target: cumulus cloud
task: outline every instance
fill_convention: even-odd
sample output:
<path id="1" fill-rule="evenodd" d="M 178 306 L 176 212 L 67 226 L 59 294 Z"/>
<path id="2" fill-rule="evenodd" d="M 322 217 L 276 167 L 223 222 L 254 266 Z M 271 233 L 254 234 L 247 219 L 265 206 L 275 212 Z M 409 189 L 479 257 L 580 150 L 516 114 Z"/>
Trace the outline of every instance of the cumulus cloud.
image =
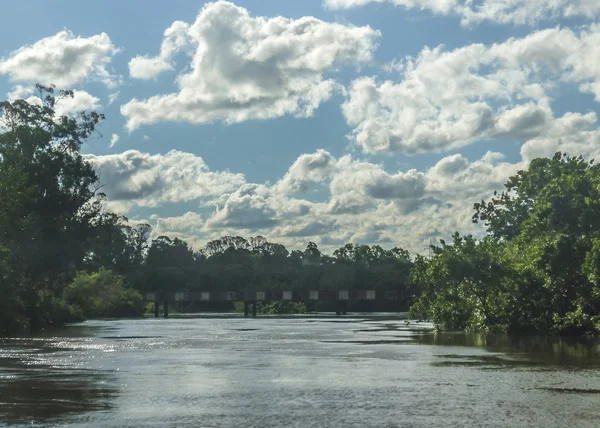
<path id="1" fill-rule="evenodd" d="M 0 74 L 8 74 L 12 81 L 18 81 L 34 83 L 54 84 L 62 88 L 70 88 L 85 80 L 102 82 L 111 87 L 116 85 L 117 79 L 109 70 L 109 65 L 113 56 L 119 51 L 113 44 L 107 34 L 103 33 L 87 38 L 76 36 L 69 30 L 63 30 L 55 35 L 40 40 L 29 46 L 24 46 L 14 51 L 6 58 L 0 59 Z"/>
<path id="2" fill-rule="evenodd" d="M 550 29 L 535 32 L 521 39 L 512 39 L 493 45 L 473 44 L 447 52 L 441 45 L 434 49 L 426 48 L 415 58 L 405 58 L 400 80 L 379 82 L 375 77 L 361 77 L 352 82 L 347 98 L 342 107 L 347 123 L 353 127 L 352 138 L 367 153 L 404 153 L 437 152 L 458 148 L 482 139 L 510 138 L 523 141 L 544 136 L 552 137 L 547 131 L 556 119 L 553 114 L 548 93 L 558 82 L 578 83 L 582 91 L 593 92 L 600 100 L 600 66 L 593 60 L 600 51 L 600 26 L 594 25 L 578 34 L 569 29 Z"/>
<path id="3" fill-rule="evenodd" d="M 424 173 L 427 179 L 426 190 L 427 194 L 445 201 L 462 198 L 471 203 L 484 196 L 502 188 L 510 176 L 515 175 L 517 171 L 527 166 L 523 161 L 514 163 L 506 162 L 503 154 L 496 152 L 488 152 L 480 159 L 471 162 L 465 156 L 458 154 L 445 157 Z"/>
<path id="4" fill-rule="evenodd" d="M 529 162 L 533 159 L 539 157 L 551 157 L 557 150 L 572 155 L 582 155 L 588 158 L 598 159 L 600 156 L 600 129 L 598 129 L 597 118 L 597 114 L 592 112 L 587 114 L 573 113 L 567 113 L 561 118 L 555 121 L 547 131 L 543 134 L 526 142 L 521 148 L 521 155 L 524 162 Z"/>
<path id="5" fill-rule="evenodd" d="M 66 97 L 59 100 L 55 106 L 55 111 L 58 116 L 66 115 L 70 115 L 85 111 L 96 111 L 101 107 L 99 98 L 96 97 L 82 90 L 77 90 L 73 92 L 73 97 Z"/>
<path id="6" fill-rule="evenodd" d="M 9 101 L 13 101 L 17 99 L 26 99 L 30 97 L 34 94 L 35 90 L 34 86 L 20 85 L 16 85 L 11 91 L 7 93 L 7 98 Z"/>
<path id="7" fill-rule="evenodd" d="M 412 204 L 424 196 L 425 178 L 422 173 L 412 170 L 405 173 L 399 172 L 395 174 L 389 174 L 379 165 L 363 161 L 355 160 L 349 156 L 345 156 L 338 161 L 338 172 L 333 175 L 330 185 L 331 197 L 328 206 L 331 213 L 337 214 L 352 213 L 356 214 L 370 210 L 377 205 L 378 200 L 396 200 L 402 205 Z"/>
<path id="8" fill-rule="evenodd" d="M 512 162 L 500 153 L 490 151 L 478 159 L 471 159 L 458 153 L 440 158 L 432 167 L 421 170 L 388 171 L 382 165 L 348 155 L 337 158 L 324 150 L 301 155 L 276 184 L 247 183 L 242 176 L 227 172 L 211 172 L 200 158 L 188 153 L 172 152 L 165 155 L 151 155 L 133 151 L 118 155 L 89 157 L 99 168 L 101 180 L 112 204 L 121 209 L 194 200 L 199 200 L 198 211 L 165 218 L 155 216 L 155 234 L 180 237 L 200 249 L 207 240 L 224 235 L 250 236 L 259 234 L 292 248 L 304 247 L 308 241 L 317 242 L 326 252 L 348 242 L 372 244 L 399 245 L 413 252 L 424 252 L 430 240 L 447 239 L 457 230 L 463 233 L 482 233 L 482 225 L 472 225 L 473 203 L 484 198 L 488 199 L 495 190 L 502 190 L 508 178 L 527 166 L 533 157 L 553 155 L 556 150 L 592 156 L 600 154 L 600 133 L 597 129 L 595 114 L 569 114 L 553 122 L 553 133 L 562 137 L 557 140 L 539 138 L 531 140 L 521 148 L 522 159 Z M 317 201 L 311 199 L 310 194 L 300 192 L 317 184 L 321 192 Z"/>
<path id="9" fill-rule="evenodd" d="M 129 62 L 130 77 L 140 79 L 151 79 L 156 77 L 162 72 L 175 69 L 171 63 L 172 57 L 178 52 L 190 44 L 188 33 L 189 29 L 189 24 L 179 21 L 175 21 L 164 33 L 164 39 L 161 46 L 160 53 L 157 57 L 137 56 Z"/>
<path id="10" fill-rule="evenodd" d="M 156 235 L 159 236 L 165 232 L 175 233 L 180 235 L 189 236 L 193 235 L 204 222 L 205 220 L 202 215 L 192 212 L 188 212 L 180 216 L 174 217 L 158 218 L 157 220 L 155 229 L 159 231 Z"/>
<path id="11" fill-rule="evenodd" d="M 103 190 L 111 201 L 126 201 L 141 206 L 153 207 L 166 203 L 182 202 L 203 199 L 213 199 L 238 188 L 245 183 L 244 175 L 240 174 L 234 174 L 227 171 L 215 172 L 210 171 L 203 159 L 192 154 L 173 150 L 164 155 L 160 154 L 153 155 L 133 150 L 118 154 L 101 156 L 95 155 L 86 155 L 86 159 L 93 163 L 98 173 Z"/>
<path id="12" fill-rule="evenodd" d="M 130 64 L 131 74 L 143 78 L 153 77 L 162 71 L 173 68 L 169 59 L 184 46 L 194 48 L 190 71 L 177 77 L 179 92 L 154 96 L 145 100 L 134 99 L 121 107 L 121 113 L 126 116 L 128 129 L 133 130 L 143 125 L 166 121 L 184 121 L 192 123 L 209 123 L 215 121 L 233 123 L 253 119 L 268 119 L 285 115 L 310 116 L 319 105 L 330 98 L 339 85 L 335 80 L 325 77 L 325 73 L 334 72 L 344 65 L 359 65 L 371 61 L 380 33 L 368 27 L 358 27 L 336 23 L 328 23 L 312 17 L 303 17 L 298 19 L 254 17 L 245 9 L 223 0 L 203 6 L 193 25 L 177 22 L 166 32 L 160 54 L 157 58 L 135 57 Z"/>
<path id="13" fill-rule="evenodd" d="M 260 229 L 273 226 L 277 224 L 276 213 L 271 204 L 271 191 L 266 186 L 257 184 L 244 184 L 233 193 L 225 195 L 222 199 L 222 206 L 217 208 L 217 210 L 207 223 L 211 227 L 215 228 L 224 227 L 231 227 L 243 229 Z"/>
<path id="14" fill-rule="evenodd" d="M 306 191 L 312 185 L 317 184 L 322 182 L 334 172 L 337 170 L 337 162 L 333 156 L 327 151 L 321 149 L 312 154 L 303 154 L 296 160 L 285 175 L 276 185 L 276 189 L 285 193 L 292 193 Z"/>
<path id="15" fill-rule="evenodd" d="M 55 113 L 58 118 L 64 115 L 69 116 L 80 112 L 87 111 L 98 110 L 101 106 L 98 98 L 82 90 L 73 91 L 73 97 L 68 96 L 58 99 L 55 105 Z M 31 86 L 17 85 L 7 95 L 9 101 L 13 101 L 17 99 L 23 99 L 32 104 L 42 105 L 42 100 L 36 94 L 35 88 Z"/>
<path id="16" fill-rule="evenodd" d="M 525 24 L 532 25 L 541 21 L 562 18 L 581 17 L 591 19 L 600 16 L 600 3 L 594 0 L 483 0 L 476 2 L 470 0 L 325 0 L 325 6 L 331 9 L 348 9 L 362 6 L 372 3 L 386 3 L 411 9 L 426 10 L 439 15 L 457 15 L 461 17 L 461 24 L 465 26 L 476 24 L 486 21 L 504 24 Z"/>
<path id="17" fill-rule="evenodd" d="M 307 219 L 302 219 L 299 221 L 291 222 L 273 230 L 274 235 L 279 236 L 293 238 L 309 238 L 331 234 L 337 229 L 336 220 L 332 218 L 318 220 L 309 218 Z"/>

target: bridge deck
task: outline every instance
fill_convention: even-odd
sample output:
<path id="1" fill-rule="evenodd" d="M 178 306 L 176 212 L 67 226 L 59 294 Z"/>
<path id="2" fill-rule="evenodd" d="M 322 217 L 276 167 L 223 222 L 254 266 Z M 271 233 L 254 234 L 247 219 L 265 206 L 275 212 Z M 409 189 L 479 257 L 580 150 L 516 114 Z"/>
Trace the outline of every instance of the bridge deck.
<path id="1" fill-rule="evenodd" d="M 387 290 L 383 291 L 369 290 L 311 290 L 303 291 L 285 290 L 283 291 L 261 291 L 237 292 L 191 291 L 146 293 L 144 297 L 146 301 L 151 302 L 166 301 L 173 302 L 216 302 L 239 301 L 350 301 L 362 301 L 401 300 L 404 298 L 403 293 L 396 290 Z"/>

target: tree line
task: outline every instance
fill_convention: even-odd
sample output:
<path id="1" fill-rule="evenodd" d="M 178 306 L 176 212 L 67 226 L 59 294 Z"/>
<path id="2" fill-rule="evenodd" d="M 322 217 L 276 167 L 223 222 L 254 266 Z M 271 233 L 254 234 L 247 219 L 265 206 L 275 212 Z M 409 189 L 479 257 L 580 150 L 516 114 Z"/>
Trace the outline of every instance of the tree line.
<path id="1" fill-rule="evenodd" d="M 193 250 L 185 241 L 162 236 L 152 240 L 150 224 L 135 224 L 108 210 L 95 169 L 81 154 L 81 148 L 105 116 L 94 112 L 58 117 L 55 111 L 55 104 L 74 93 L 37 85 L 40 104 L 20 100 L 0 102 L 0 293 L 0 333 L 4 334 L 28 328 L 38 328 L 91 317 L 141 316 L 146 308 L 141 293 L 159 291 L 216 291 L 338 289 L 396 290 L 412 298 L 411 315 L 432 321 L 441 328 L 518 332 L 545 332 L 580 335 L 600 332 L 600 168 L 591 161 L 558 153 L 552 159 L 538 158 L 507 182 L 505 191 L 475 205 L 474 222 L 486 225 L 488 233 L 481 237 L 454 235 L 451 242 L 432 247 L 432 257 L 412 256 L 401 248 L 347 244 L 327 256 L 311 241 L 304 250 L 289 250 L 260 236 L 247 239 L 230 235 L 207 243 L 203 249 Z M 273 311 L 288 310 L 266 304 Z"/>
<path id="2" fill-rule="evenodd" d="M 22 100 L 0 102 L 0 201 L 0 319 L 0 332 L 5 333 L 30 328 L 40 328 L 89 317 L 114 316 L 140 316 L 145 308 L 141 293 L 153 291 L 208 290 L 230 291 L 292 289 L 356 288 L 368 283 L 372 289 L 407 289 L 411 263 L 409 253 L 399 248 L 387 250 L 378 246 L 346 245 L 329 256 L 323 254 L 313 242 L 303 251 L 289 251 L 282 245 L 269 242 L 260 236 L 247 239 L 229 236 L 206 243 L 206 247 L 195 252 L 184 241 L 163 236 L 151 240 L 151 227 L 147 224 L 133 224 L 126 218 L 109 211 L 96 171 L 82 156 L 81 147 L 105 117 L 95 112 L 58 117 L 54 108 L 63 98 L 73 97 L 73 92 L 37 85 L 40 104 Z"/>

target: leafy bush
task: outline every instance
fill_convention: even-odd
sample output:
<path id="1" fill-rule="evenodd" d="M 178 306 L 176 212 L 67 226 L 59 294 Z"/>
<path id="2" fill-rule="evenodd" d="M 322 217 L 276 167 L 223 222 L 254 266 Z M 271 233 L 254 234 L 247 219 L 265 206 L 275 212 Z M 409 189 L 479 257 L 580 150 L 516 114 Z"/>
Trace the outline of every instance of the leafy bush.
<path id="1" fill-rule="evenodd" d="M 145 307 L 141 293 L 125 286 L 123 277 L 115 274 L 109 270 L 101 269 L 97 272 L 93 273 L 79 272 L 73 282 L 65 288 L 64 299 L 66 303 L 80 309 L 83 316 L 87 318 L 140 316 L 144 313 Z"/>
<path id="2" fill-rule="evenodd" d="M 307 312 L 307 309 L 305 304 L 301 302 L 277 301 L 273 302 L 257 302 L 257 314 L 267 315 L 288 314 L 303 314 Z M 240 313 L 244 313 L 244 302 L 235 302 L 234 307 L 236 312 Z"/>
<path id="3" fill-rule="evenodd" d="M 258 304 L 257 310 L 262 314 L 303 314 L 307 312 L 307 309 L 305 304 L 301 302 L 277 301 L 279 302 L 269 302 L 265 304 Z"/>
<path id="4" fill-rule="evenodd" d="M 38 322 L 43 326 L 53 326 L 62 325 L 69 322 L 77 322 L 82 321 L 86 318 L 80 306 L 70 304 L 65 300 L 52 295 L 52 294 L 45 290 L 39 292 L 39 297 L 37 303 L 36 310 L 38 318 Z"/>

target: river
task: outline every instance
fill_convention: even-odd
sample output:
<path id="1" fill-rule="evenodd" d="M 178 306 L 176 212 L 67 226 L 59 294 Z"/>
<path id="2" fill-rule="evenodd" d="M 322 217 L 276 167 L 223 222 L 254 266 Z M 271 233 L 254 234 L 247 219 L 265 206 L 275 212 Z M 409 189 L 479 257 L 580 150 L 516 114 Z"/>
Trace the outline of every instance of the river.
<path id="1" fill-rule="evenodd" d="M 166 319 L 102 321 L 86 322 L 36 336 L 0 340 L 0 425 L 59 427 L 304 427 L 545 427 L 569 428 L 600 427 L 600 341 L 577 342 L 546 337 L 515 338 L 457 333 L 433 333 L 431 326 L 385 317 L 305 317 L 244 319 L 232 317 L 185 317 Z"/>

